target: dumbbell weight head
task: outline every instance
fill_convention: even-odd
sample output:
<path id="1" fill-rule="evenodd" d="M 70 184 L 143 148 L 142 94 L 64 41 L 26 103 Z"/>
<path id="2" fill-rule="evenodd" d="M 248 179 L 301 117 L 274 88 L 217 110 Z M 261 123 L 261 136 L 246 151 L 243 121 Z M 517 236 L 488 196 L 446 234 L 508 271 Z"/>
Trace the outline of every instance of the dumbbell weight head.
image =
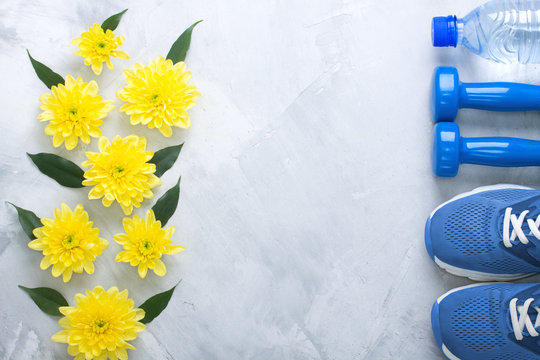
<path id="1" fill-rule="evenodd" d="M 432 163 L 433 171 L 436 176 L 445 177 L 453 177 L 457 175 L 460 163 L 460 134 L 458 125 L 451 122 L 443 122 L 436 124 L 433 134 L 433 140 Z"/>
<path id="2" fill-rule="evenodd" d="M 456 68 L 452 67 L 439 67 L 435 69 L 432 81 L 431 102 L 431 114 L 434 122 L 451 122 L 456 118 L 459 108 L 459 89 L 460 85 L 458 72 Z"/>

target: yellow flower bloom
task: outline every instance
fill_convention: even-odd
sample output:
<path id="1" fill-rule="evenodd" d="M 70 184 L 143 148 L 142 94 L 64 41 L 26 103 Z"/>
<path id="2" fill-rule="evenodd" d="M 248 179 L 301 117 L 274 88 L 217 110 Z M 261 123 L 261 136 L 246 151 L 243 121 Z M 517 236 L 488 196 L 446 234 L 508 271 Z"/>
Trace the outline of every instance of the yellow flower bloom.
<path id="1" fill-rule="evenodd" d="M 146 138 L 130 135 L 124 138 L 117 135 L 111 143 L 106 137 L 99 138 L 99 147 L 100 153 L 86 152 L 87 160 L 81 164 L 91 168 L 84 173 L 85 180 L 81 183 L 86 186 L 94 186 L 88 195 L 90 199 L 97 199 L 103 197 L 102 202 L 104 206 L 109 207 L 116 199 L 126 215 L 132 214 L 133 206 L 139 207 L 144 198 L 153 198 L 152 188 L 161 185 L 160 179 L 154 175 L 156 169 L 155 164 L 148 163 L 155 153 L 146 150 Z"/>
<path id="2" fill-rule="evenodd" d="M 44 111 L 37 117 L 42 121 L 50 121 L 45 130 L 45 134 L 53 136 L 53 144 L 55 148 L 65 142 L 66 149 L 70 150 L 76 147 L 79 137 L 84 143 L 89 144 L 90 137 L 98 137 L 102 134 L 99 126 L 103 123 L 102 119 L 114 108 L 113 101 L 111 100 L 104 101 L 101 96 L 98 96 L 98 85 L 94 80 L 89 83 L 84 82 L 80 76 L 76 79 L 67 74 L 65 81 L 65 85 L 60 84 L 51 88 L 51 93 L 42 94 L 39 99 L 41 103 L 40 108 Z"/>
<path id="3" fill-rule="evenodd" d="M 154 212 L 148 209 L 145 220 L 134 214 L 133 219 L 128 218 L 124 218 L 123 223 L 125 234 L 116 234 L 113 239 L 125 249 L 116 256 L 115 261 L 120 262 L 129 262 L 131 266 L 138 266 L 138 271 L 141 278 L 145 278 L 148 269 L 152 269 L 159 276 L 163 276 L 167 273 L 165 265 L 160 259 L 163 254 L 173 255 L 184 251 L 184 247 L 177 245 L 172 245 L 170 238 L 174 232 L 174 225 L 166 229 L 162 229 L 160 221 L 156 221 Z"/>
<path id="4" fill-rule="evenodd" d="M 124 40 L 123 36 L 116 36 L 109 28 L 105 33 L 99 24 L 96 23 L 86 31 L 82 33 L 80 37 L 72 40 L 72 44 L 80 48 L 74 54 L 85 58 L 84 62 L 86 66 L 91 65 L 93 71 L 97 76 L 101 73 L 104 60 L 107 64 L 108 68 L 112 70 L 113 66 L 110 57 L 116 57 L 123 60 L 129 59 L 129 57 L 124 51 L 114 50 L 123 44 Z"/>
<path id="5" fill-rule="evenodd" d="M 116 360 L 128 360 L 127 349 L 136 350 L 128 341 L 136 339 L 139 333 L 147 327 L 138 321 L 145 317 L 144 309 L 134 308 L 134 301 L 128 298 L 128 291 L 124 290 L 120 293 L 117 287 L 112 287 L 105 291 L 103 287 L 97 286 L 92 291 L 87 290 L 86 295 L 79 293 L 75 295 L 75 306 L 58 308 L 64 317 L 59 320 L 59 324 L 65 329 L 60 331 L 52 336 L 51 341 L 68 344 L 67 352 L 77 360 L 105 360 L 109 359 Z"/>
<path id="6" fill-rule="evenodd" d="M 190 128 L 190 118 L 187 110 L 195 104 L 195 99 L 201 96 L 194 85 L 188 85 L 191 75 L 184 62 L 179 62 L 173 65 L 172 60 L 166 60 L 161 56 L 144 67 L 137 62 L 132 69 L 124 70 L 127 86 L 117 92 L 117 97 L 127 103 L 121 106 L 120 111 L 125 113 L 131 117 L 131 125 L 141 124 L 146 125 L 150 128 L 158 128 L 163 135 L 169 138 L 172 134 L 171 126 Z"/>
<path id="7" fill-rule="evenodd" d="M 88 214 L 79 203 L 73 212 L 66 204 L 62 203 L 61 208 L 54 211 L 54 219 L 44 218 L 40 220 L 44 226 L 34 229 L 33 233 L 36 238 L 27 245 L 32 249 L 42 251 L 44 256 L 39 267 L 44 270 L 52 265 L 52 274 L 55 278 L 63 274 L 63 281 L 68 282 L 71 278 L 73 272 L 82 273 L 84 269 L 89 275 L 95 271 L 93 262 L 108 246 L 108 241 L 99 237 L 99 228 L 93 228 L 93 222 L 89 221 Z"/>

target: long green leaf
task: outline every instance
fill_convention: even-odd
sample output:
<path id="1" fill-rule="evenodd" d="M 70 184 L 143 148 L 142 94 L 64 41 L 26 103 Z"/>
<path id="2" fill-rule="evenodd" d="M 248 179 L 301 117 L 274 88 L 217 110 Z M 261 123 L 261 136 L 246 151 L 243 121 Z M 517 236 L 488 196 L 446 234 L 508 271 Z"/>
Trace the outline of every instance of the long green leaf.
<path id="1" fill-rule="evenodd" d="M 180 191 L 180 184 L 181 178 L 180 176 L 178 182 L 161 197 L 152 208 L 155 215 L 156 220 L 161 221 L 162 226 L 166 226 L 165 225 L 176 210 L 178 203 Z"/>
<path id="2" fill-rule="evenodd" d="M 186 29 L 173 44 L 166 58 L 172 60 L 173 64 L 185 60 L 188 51 L 190 46 L 192 33 L 193 30 L 196 25 L 204 20 L 199 20 Z"/>
<path id="3" fill-rule="evenodd" d="M 31 154 L 27 153 L 30 158 L 42 173 L 50 177 L 65 187 L 78 188 L 83 187 L 82 182 L 84 179 L 84 171 L 74 163 L 66 159 L 54 154 L 46 153 Z"/>
<path id="4" fill-rule="evenodd" d="M 169 290 L 155 295 L 146 300 L 142 305 L 138 306 L 145 311 L 145 317 L 140 321 L 145 324 L 149 323 L 161 313 L 167 306 L 172 296 L 175 289 L 180 282 Z"/>
<path id="5" fill-rule="evenodd" d="M 161 177 L 165 172 L 171 168 L 177 159 L 181 150 L 183 146 L 183 142 L 182 144 L 174 146 L 167 147 L 156 152 L 154 154 L 153 158 L 148 162 L 156 164 L 156 170 L 154 174 L 158 177 Z"/>
<path id="6" fill-rule="evenodd" d="M 104 21 L 101 26 L 104 32 L 108 30 L 114 31 L 117 27 L 123 15 L 128 9 L 124 10 L 111 16 Z"/>
<path id="7" fill-rule="evenodd" d="M 32 65 L 38 77 L 49 89 L 53 86 L 58 86 L 56 85 L 65 83 L 63 77 L 53 71 L 48 67 L 42 63 L 32 58 L 27 48 L 27 52 L 30 59 Z"/>
<path id="8" fill-rule="evenodd" d="M 33 234 L 33 230 L 38 227 L 42 226 L 40 219 L 31 211 L 21 208 L 17 206 L 12 203 L 8 202 L 10 204 L 15 208 L 18 214 L 19 221 L 24 231 L 31 240 L 35 239 L 35 236 Z"/>
<path id="9" fill-rule="evenodd" d="M 54 316 L 62 316 L 59 310 L 59 307 L 64 306 L 68 306 L 67 300 L 57 291 L 53 289 L 45 287 L 29 288 L 19 285 L 19 287 L 29 295 L 35 303 L 41 310 L 47 314 Z"/>

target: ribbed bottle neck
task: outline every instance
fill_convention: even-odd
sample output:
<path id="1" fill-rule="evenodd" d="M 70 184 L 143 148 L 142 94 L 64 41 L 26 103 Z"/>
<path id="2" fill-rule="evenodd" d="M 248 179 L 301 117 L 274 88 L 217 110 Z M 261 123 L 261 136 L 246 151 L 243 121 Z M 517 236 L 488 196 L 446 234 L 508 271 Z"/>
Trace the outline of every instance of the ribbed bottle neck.
<path id="1" fill-rule="evenodd" d="M 462 18 L 457 18 L 456 21 L 456 32 L 457 34 L 456 45 L 461 45 L 463 42 L 464 24 L 464 22 Z"/>

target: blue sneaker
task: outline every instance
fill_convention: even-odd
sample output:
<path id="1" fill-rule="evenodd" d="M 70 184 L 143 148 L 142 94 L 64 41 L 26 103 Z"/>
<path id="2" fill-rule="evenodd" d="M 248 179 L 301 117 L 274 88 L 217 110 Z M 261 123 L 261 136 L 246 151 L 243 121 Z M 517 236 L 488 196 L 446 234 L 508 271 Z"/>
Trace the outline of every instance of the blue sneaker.
<path id="1" fill-rule="evenodd" d="M 446 357 L 451 360 L 525 360 L 540 359 L 540 284 L 476 284 L 452 290 L 440 297 L 433 306 L 431 316 L 433 333 L 438 346 Z"/>
<path id="2" fill-rule="evenodd" d="M 435 209 L 427 220 L 425 230 L 425 244 L 430 257 L 440 267 L 455 275 L 468 277 L 474 280 L 485 281 L 508 281 L 532 275 L 540 271 L 540 190 L 509 185 L 497 185 L 476 189 L 470 192 L 459 195 Z"/>

